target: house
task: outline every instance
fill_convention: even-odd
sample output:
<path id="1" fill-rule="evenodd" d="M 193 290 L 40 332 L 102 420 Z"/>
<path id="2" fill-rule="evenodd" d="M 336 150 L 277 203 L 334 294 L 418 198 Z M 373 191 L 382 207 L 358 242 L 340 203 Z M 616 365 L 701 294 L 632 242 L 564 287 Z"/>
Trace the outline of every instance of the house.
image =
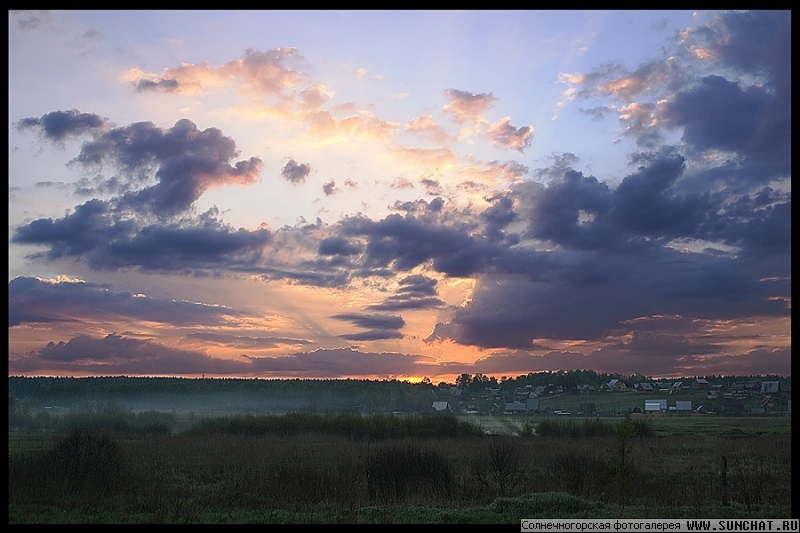
<path id="1" fill-rule="evenodd" d="M 694 390 L 699 390 L 708 389 L 710 386 L 709 382 L 706 379 L 702 378 L 696 378 L 692 383 L 691 388 Z"/>
<path id="2" fill-rule="evenodd" d="M 612 379 L 607 383 L 604 386 L 605 389 L 613 392 L 620 391 L 627 391 L 628 387 L 622 380 L 614 378 L 616 379 Z"/>
<path id="3" fill-rule="evenodd" d="M 448 401 L 434 401 L 432 407 L 435 411 L 440 412 L 452 412 L 452 409 Z"/>
<path id="4" fill-rule="evenodd" d="M 676 401 L 676 411 L 683 412 L 691 412 L 692 410 L 692 402 L 690 401 Z"/>
<path id="5" fill-rule="evenodd" d="M 780 392 L 780 381 L 763 381 L 761 384 L 761 394 L 776 394 Z"/>
<path id="6" fill-rule="evenodd" d="M 634 389 L 639 392 L 653 392 L 654 388 L 652 383 L 645 382 L 641 382 L 634 385 Z"/>
<path id="7" fill-rule="evenodd" d="M 734 391 L 740 391 L 745 392 L 750 391 L 754 391 L 759 389 L 758 383 L 754 381 L 744 381 L 740 382 L 736 382 L 732 384 L 729 388 Z"/>
<path id="8" fill-rule="evenodd" d="M 766 395 L 761 402 L 761 407 L 764 411 L 769 412 L 776 411 L 779 407 L 777 399 L 770 395 Z"/>
<path id="9" fill-rule="evenodd" d="M 526 403 L 515 401 L 513 402 L 506 402 L 504 410 L 504 414 L 514 414 L 525 413 L 527 409 Z"/>
<path id="10" fill-rule="evenodd" d="M 528 398 L 526 402 L 526 409 L 529 411 L 538 411 L 539 409 L 539 399 L 532 398 Z"/>

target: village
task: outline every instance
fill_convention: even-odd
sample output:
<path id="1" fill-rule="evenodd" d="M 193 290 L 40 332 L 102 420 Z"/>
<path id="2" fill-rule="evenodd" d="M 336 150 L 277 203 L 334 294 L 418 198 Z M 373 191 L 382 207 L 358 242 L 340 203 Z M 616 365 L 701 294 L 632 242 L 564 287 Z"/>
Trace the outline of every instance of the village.
<path id="1" fill-rule="evenodd" d="M 487 386 L 480 391 L 460 386 L 438 386 L 433 391 L 432 411 L 465 414 L 566 416 L 582 416 L 659 415 L 718 415 L 722 416 L 791 415 L 791 391 L 783 388 L 778 380 L 751 380 L 728 383 L 713 383 L 704 378 L 675 381 L 629 381 L 613 378 L 598 387 L 591 385 L 527 385 L 509 389 Z"/>

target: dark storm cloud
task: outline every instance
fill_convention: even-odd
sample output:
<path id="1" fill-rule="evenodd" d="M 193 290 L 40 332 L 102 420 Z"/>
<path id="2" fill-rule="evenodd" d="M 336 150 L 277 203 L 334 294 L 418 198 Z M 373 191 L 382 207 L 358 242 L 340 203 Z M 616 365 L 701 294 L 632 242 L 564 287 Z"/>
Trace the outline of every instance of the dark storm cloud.
<path id="1" fill-rule="evenodd" d="M 393 214 L 377 222 L 363 217 L 351 217 L 341 221 L 342 231 L 347 236 L 367 236 L 367 245 L 365 257 L 367 267 L 390 267 L 399 271 L 406 271 L 429 261 L 433 262 L 434 269 L 452 276 L 466 276 L 484 269 L 496 253 L 485 239 L 476 238 L 461 229 L 437 223 L 408 214 L 404 216 Z"/>
<path id="2" fill-rule="evenodd" d="M 257 156 L 231 164 L 239 153 L 232 138 L 223 135 L 219 129 L 209 128 L 201 131 L 189 119 L 180 119 L 172 128 L 162 129 L 149 122 L 141 122 L 118 128 L 104 128 L 106 122 L 96 115 L 74 111 L 55 111 L 40 118 L 26 118 L 17 123 L 20 128 L 39 128 L 47 138 L 58 142 L 68 135 L 91 131 L 95 134 L 94 139 L 83 144 L 75 162 L 89 168 L 109 164 L 119 169 L 132 184 L 148 181 L 153 173 L 158 183 L 135 192 L 129 192 L 119 201 L 127 207 L 149 211 L 162 216 L 172 215 L 186 210 L 209 188 L 232 184 L 253 184 L 260 173 L 261 161 Z M 112 189 L 122 188 L 117 184 Z"/>
<path id="3" fill-rule="evenodd" d="M 216 207 L 198 216 L 183 215 L 208 188 L 234 184 L 251 184 L 258 178 L 261 162 L 257 157 L 231 163 L 238 154 L 234 141 L 215 128 L 200 130 L 190 120 L 182 119 L 169 129 L 162 129 L 148 122 L 135 123 L 125 127 L 104 130 L 83 145 L 75 161 L 88 167 L 110 164 L 122 171 L 125 182 L 115 177 L 111 188 L 128 190 L 123 194 L 110 200 L 93 199 L 75 207 L 74 211 L 59 219 L 45 218 L 34 220 L 15 229 L 12 239 L 14 243 L 45 245 L 47 250 L 33 254 L 33 258 L 77 258 L 97 269 L 137 267 L 147 270 L 188 272 L 227 267 L 234 269 L 247 268 L 260 258 L 262 249 L 273 237 L 267 229 L 254 230 L 236 229 L 218 220 Z M 49 119 L 37 121 L 36 125 L 52 135 L 63 135 L 69 131 L 81 130 L 88 120 L 65 122 L 62 116 L 53 127 Z M 158 181 L 137 191 L 129 188 L 152 177 Z"/>
<path id="4" fill-rule="evenodd" d="M 330 316 L 332 318 L 350 322 L 359 327 L 370 329 L 380 329 L 384 330 L 401 329 L 405 324 L 404 320 L 399 316 L 371 314 L 349 313 L 343 313 Z"/>
<path id="5" fill-rule="evenodd" d="M 12 239 L 13 243 L 46 245 L 49 249 L 29 255 L 33 259 L 76 258 L 99 270 L 133 267 L 154 271 L 200 272 L 205 269 L 246 269 L 254 267 L 261 256 L 263 247 L 272 240 L 272 233 L 266 229 L 253 230 L 235 229 L 218 220 L 213 213 L 207 213 L 195 220 L 180 220 L 165 224 L 145 224 L 132 217 L 125 217 L 127 210 L 117 210 L 114 202 L 91 200 L 76 207 L 74 212 L 60 219 L 39 219 L 17 228 Z"/>
<path id="6" fill-rule="evenodd" d="M 301 164 L 292 159 L 290 159 L 283 168 L 281 172 L 282 177 L 283 177 L 290 182 L 295 184 L 304 182 L 312 170 L 309 164 Z"/>
<path id="7" fill-rule="evenodd" d="M 684 154 L 701 158 L 713 149 L 736 153 L 727 162 L 714 165 L 715 171 L 697 174 L 695 187 L 708 189 L 719 186 L 746 188 L 746 184 L 763 185 L 773 179 L 785 179 L 790 175 L 791 159 L 791 13 L 787 11 L 731 11 L 717 14 L 709 25 L 683 32 L 677 47 L 667 51 L 663 59 L 646 62 L 631 73 L 621 66 L 607 64 L 592 72 L 564 77 L 581 87 L 576 94 L 580 97 L 609 97 L 618 105 L 593 108 L 595 110 L 615 108 L 624 127 L 623 134 L 632 136 L 642 148 L 655 149 L 666 130 L 682 129 Z"/>
<path id="8" fill-rule="evenodd" d="M 727 64 L 749 73 L 758 74 L 766 73 L 772 81 L 782 86 L 790 82 L 791 42 L 791 10 L 756 10 L 754 11 L 734 11 L 725 13 L 719 17 L 720 26 L 708 26 L 697 31 L 699 35 L 703 38 L 714 55 Z"/>
<path id="9" fill-rule="evenodd" d="M 9 372 L 73 372 L 82 373 L 91 367 L 93 374 L 110 375 L 193 375 L 203 373 L 227 375 L 240 375 L 252 369 L 252 365 L 247 361 L 241 361 L 211 358 L 202 353 L 175 349 L 168 346 L 147 340 L 136 339 L 114 334 L 110 334 L 103 338 L 96 338 L 85 335 L 76 336 L 68 341 L 51 342 L 39 350 L 30 351 L 24 358 L 9 360 Z"/>
<path id="10" fill-rule="evenodd" d="M 354 255 L 361 253 L 362 249 L 359 245 L 341 237 L 329 237 L 322 240 L 319 245 L 318 251 L 320 255 L 330 256 L 331 255 L 343 255 L 347 256 Z"/>
<path id="11" fill-rule="evenodd" d="M 369 331 L 339 335 L 339 337 L 349 340 L 360 341 L 392 339 L 403 338 L 403 334 L 398 331 L 405 325 L 405 321 L 400 316 L 392 315 L 352 313 L 343 313 L 330 316 L 331 318 L 351 322 L 356 326 L 367 329 Z"/>
<path id="12" fill-rule="evenodd" d="M 530 348 L 535 338 L 582 339 L 603 339 L 608 333 L 621 327 L 622 322 L 642 316 L 667 313 L 697 318 L 732 319 L 750 316 L 788 316 L 791 312 L 782 301 L 768 299 L 777 293 L 788 298 L 787 287 L 775 287 L 762 282 L 749 271 L 750 266 L 727 256 L 716 257 L 708 254 L 686 254 L 668 249 L 634 255 L 610 257 L 604 251 L 557 254 L 562 268 L 550 270 L 546 280 L 539 282 L 517 277 L 483 276 L 476 287 L 469 305 L 457 308 L 450 323 L 437 325 L 429 341 L 451 338 L 461 343 L 486 347 Z"/>
<path id="13" fill-rule="evenodd" d="M 124 292 L 113 292 L 108 288 L 94 283 L 69 281 L 50 281 L 28 277 L 16 277 L 8 283 L 9 305 L 9 328 L 23 323 L 78 322 L 135 319 L 169 324 L 173 326 L 224 325 L 232 318 L 244 318 L 247 314 L 228 307 L 155 298 Z"/>
<path id="14" fill-rule="evenodd" d="M 684 127 L 683 140 L 697 150 L 716 149 L 739 152 L 748 152 L 758 131 L 758 123 L 770 96 L 765 88 L 756 86 L 742 88 L 738 83 L 730 81 L 721 76 L 710 75 L 701 79 L 697 87 L 677 93 L 675 99 L 665 104 L 663 116 L 669 124 Z"/>
<path id="15" fill-rule="evenodd" d="M 645 163 L 636 172 L 625 177 L 615 190 L 594 178 L 573 170 L 566 171 L 561 179 L 543 190 L 526 184 L 517 188 L 529 221 L 527 236 L 579 249 L 611 249 L 617 246 L 650 246 L 658 242 L 665 243 L 675 238 L 702 239 L 750 249 L 788 251 L 791 242 L 790 227 L 791 195 L 764 188 L 753 195 L 736 195 L 730 191 L 684 191 L 680 180 L 685 176 L 685 161 L 682 156 L 667 154 L 652 154 L 642 159 Z"/>
<path id="16" fill-rule="evenodd" d="M 512 196 L 508 195 L 498 195 L 486 199 L 493 205 L 481 213 L 480 217 L 486 223 L 485 233 L 488 238 L 492 240 L 504 239 L 508 237 L 504 232 L 504 228 L 517 219 L 518 215 L 514 210 L 514 201 Z"/>
<path id="17" fill-rule="evenodd" d="M 96 114 L 82 113 L 77 110 L 69 110 L 67 111 L 55 111 L 38 118 L 32 117 L 21 119 L 16 123 L 17 129 L 39 129 L 46 138 L 56 142 L 62 141 L 68 136 L 76 136 L 100 130 L 106 125 L 106 120 Z"/>
<path id="18" fill-rule="evenodd" d="M 253 184 L 260 173 L 261 160 L 256 157 L 230 164 L 238 154 L 233 138 L 224 136 L 218 128 L 198 129 L 194 123 L 187 119 L 181 119 L 171 128 L 164 130 L 149 122 L 140 122 L 105 132 L 94 140 L 83 145 L 76 161 L 86 166 L 110 163 L 131 175 L 133 179 L 141 179 L 141 174 L 149 175 L 151 169 L 155 169 L 156 184 L 136 192 L 127 193 L 121 200 L 122 204 L 130 208 L 147 210 L 162 216 L 174 215 L 186 210 L 209 188 L 233 184 Z"/>
<path id="19" fill-rule="evenodd" d="M 395 295 L 390 296 L 381 303 L 369 305 L 367 308 L 371 310 L 384 311 L 394 311 L 406 309 L 420 309 L 437 307 L 441 307 L 445 305 L 443 301 L 437 297 L 436 280 L 423 275 L 411 275 L 401 279 L 398 283 L 398 288 Z"/>

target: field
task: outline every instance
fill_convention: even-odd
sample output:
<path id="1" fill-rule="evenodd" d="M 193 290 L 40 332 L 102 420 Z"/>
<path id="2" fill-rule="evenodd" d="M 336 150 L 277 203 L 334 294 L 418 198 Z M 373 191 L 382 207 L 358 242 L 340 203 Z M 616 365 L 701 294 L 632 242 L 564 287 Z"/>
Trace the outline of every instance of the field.
<path id="1" fill-rule="evenodd" d="M 521 518 L 641 517 L 656 518 L 785 518 L 791 516 L 791 417 L 734 417 L 679 415 L 592 418 L 569 416 L 442 416 L 412 417 L 302 413 L 279 416 L 234 416 L 183 420 L 173 414 L 116 412 L 75 415 L 67 425 L 33 431 L 9 431 L 9 522 L 16 523 L 518 523 Z"/>

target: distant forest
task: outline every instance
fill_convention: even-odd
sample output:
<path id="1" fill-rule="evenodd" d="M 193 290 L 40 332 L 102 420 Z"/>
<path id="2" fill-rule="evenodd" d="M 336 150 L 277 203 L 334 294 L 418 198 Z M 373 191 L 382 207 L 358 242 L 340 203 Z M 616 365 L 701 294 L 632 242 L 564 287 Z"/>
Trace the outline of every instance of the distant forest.
<path id="1" fill-rule="evenodd" d="M 364 412 L 418 412 L 430 409 L 432 400 L 441 393 L 454 387 L 476 396 L 489 387 L 510 395 L 518 388 L 553 385 L 569 392 L 580 386 L 591 386 L 598 390 L 611 379 L 621 379 L 630 383 L 662 381 L 639 375 L 606 374 L 588 370 L 531 373 L 514 377 L 502 376 L 498 378 L 481 374 L 462 374 L 453 382 L 440 382 L 435 385 L 427 378 L 418 383 L 395 380 L 322 379 L 252 379 L 108 376 L 104 377 L 9 377 L 9 403 L 17 408 L 75 408 L 96 409 L 101 404 L 113 402 L 124 408 L 137 410 L 216 411 L 288 411 L 309 410 L 322 412 L 346 410 Z M 780 382 L 782 390 L 791 391 L 791 377 L 775 376 L 713 376 L 703 376 L 709 383 L 727 387 L 737 382 L 775 380 Z M 681 380 L 690 382 L 693 377 Z"/>

